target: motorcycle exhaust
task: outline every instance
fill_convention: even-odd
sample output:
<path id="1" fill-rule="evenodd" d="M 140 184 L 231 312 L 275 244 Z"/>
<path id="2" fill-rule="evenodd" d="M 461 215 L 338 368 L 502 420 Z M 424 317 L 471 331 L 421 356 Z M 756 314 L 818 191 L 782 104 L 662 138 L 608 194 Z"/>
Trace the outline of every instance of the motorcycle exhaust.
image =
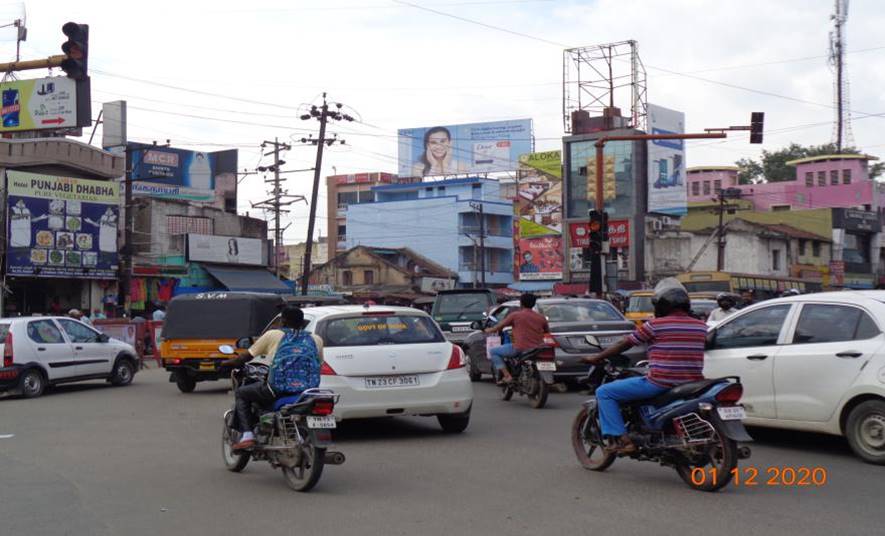
<path id="1" fill-rule="evenodd" d="M 324 456 L 324 463 L 330 465 L 342 465 L 345 461 L 345 457 L 343 453 L 331 451 L 327 451 Z"/>
<path id="2" fill-rule="evenodd" d="M 742 460 L 750 458 L 751 454 L 751 450 L 750 447 L 746 446 L 740 446 L 738 449 L 738 459 Z"/>

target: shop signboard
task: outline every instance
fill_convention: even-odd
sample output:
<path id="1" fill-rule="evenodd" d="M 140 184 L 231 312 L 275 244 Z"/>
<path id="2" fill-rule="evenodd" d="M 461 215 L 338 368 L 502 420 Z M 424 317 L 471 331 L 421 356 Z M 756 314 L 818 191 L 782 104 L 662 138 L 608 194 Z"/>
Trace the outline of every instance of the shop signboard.
<path id="1" fill-rule="evenodd" d="M 26 80 L 11 80 L 0 83 L 0 95 L 2 95 L 2 125 L 0 125 L 0 132 L 32 131 L 37 130 L 71 128 L 85 125 L 78 124 L 78 85 L 75 80 L 65 77 L 54 77 Z M 86 126 L 91 118 L 86 117 Z"/>
<path id="2" fill-rule="evenodd" d="M 202 202 L 211 202 L 215 200 L 216 178 L 223 173 L 236 174 L 237 150 L 232 150 L 207 153 L 174 148 L 136 144 L 129 144 L 129 159 L 132 171 L 132 195 L 177 199 Z"/>
<path id="3" fill-rule="evenodd" d="M 630 244 L 630 223 L 628 219 L 619 219 L 617 220 L 610 220 L 608 223 L 609 247 L 613 248 L 627 248 Z M 571 241 L 571 247 L 584 248 L 589 247 L 589 222 L 574 222 L 569 225 L 569 230 Z"/>
<path id="4" fill-rule="evenodd" d="M 117 276 L 118 262 L 117 232 L 119 217 L 119 185 L 114 182 L 70 178 L 16 171 L 7 171 L 9 251 L 7 257 L 7 275 L 15 276 L 94 279 L 112 279 Z"/>
<path id="5" fill-rule="evenodd" d="M 187 257 L 188 261 L 213 263 L 263 266 L 267 265 L 263 251 L 263 239 L 195 234 L 187 234 Z"/>
<path id="6" fill-rule="evenodd" d="M 838 287 L 845 285 L 845 261 L 832 261 L 829 263 L 830 281 L 830 285 Z"/>
<path id="7" fill-rule="evenodd" d="M 683 216 L 687 211 L 687 189 L 685 185 L 685 161 L 684 140 L 652 140 L 648 142 L 647 149 L 648 175 L 648 208 L 649 212 Z M 648 114 L 649 130 L 651 134 L 683 134 L 685 130 L 685 117 L 684 113 L 648 103 Z"/>

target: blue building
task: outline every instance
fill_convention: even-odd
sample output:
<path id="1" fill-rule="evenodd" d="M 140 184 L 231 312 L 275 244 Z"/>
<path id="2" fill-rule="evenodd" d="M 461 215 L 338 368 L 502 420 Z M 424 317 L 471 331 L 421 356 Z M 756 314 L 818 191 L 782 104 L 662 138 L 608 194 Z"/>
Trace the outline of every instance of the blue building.
<path id="1" fill-rule="evenodd" d="M 375 202 L 348 206 L 346 248 L 360 245 L 395 248 L 406 247 L 459 274 L 459 286 L 472 286 L 474 281 L 482 282 L 479 241 L 480 229 L 479 207 L 482 206 L 485 229 L 485 280 L 487 285 L 506 285 L 513 282 L 512 202 L 502 198 L 500 185 L 497 181 L 478 178 L 469 178 L 429 182 L 383 185 L 372 188 Z"/>

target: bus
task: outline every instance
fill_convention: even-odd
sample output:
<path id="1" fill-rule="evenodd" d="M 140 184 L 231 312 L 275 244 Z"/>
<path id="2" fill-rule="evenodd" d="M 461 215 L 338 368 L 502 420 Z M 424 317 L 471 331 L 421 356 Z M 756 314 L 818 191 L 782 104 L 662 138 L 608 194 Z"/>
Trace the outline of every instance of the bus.
<path id="1" fill-rule="evenodd" d="M 818 292 L 822 290 L 822 282 L 797 278 L 734 273 L 726 272 L 707 271 L 705 272 L 690 272 L 679 274 L 676 277 L 685 287 L 689 293 L 712 293 L 727 292 L 737 294 L 747 290 L 753 290 L 756 300 L 761 300 L 776 297 L 785 290 L 796 289 L 803 293 Z"/>

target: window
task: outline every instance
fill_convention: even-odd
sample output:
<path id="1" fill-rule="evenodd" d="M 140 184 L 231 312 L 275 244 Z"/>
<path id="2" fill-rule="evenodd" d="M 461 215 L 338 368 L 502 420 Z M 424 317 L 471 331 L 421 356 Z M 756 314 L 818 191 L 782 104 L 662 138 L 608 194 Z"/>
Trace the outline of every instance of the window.
<path id="1" fill-rule="evenodd" d="M 373 285 L 374 283 L 374 272 L 371 270 L 365 270 L 363 274 L 364 278 L 364 284 L 369 285 Z"/>
<path id="2" fill-rule="evenodd" d="M 812 172 L 806 172 L 805 175 L 805 182 L 807 187 L 813 187 L 814 185 L 814 173 Z"/>
<path id="3" fill-rule="evenodd" d="M 714 180 L 713 183 L 713 187 L 714 193 L 718 194 L 721 190 L 721 180 Z"/>
<path id="4" fill-rule="evenodd" d="M 839 183 L 839 170 L 831 170 L 830 173 L 830 184 L 833 185 L 838 185 Z"/>
<path id="5" fill-rule="evenodd" d="M 349 204 L 358 204 L 358 192 L 338 192 L 337 196 L 337 200 L 338 208 L 346 208 Z"/>
<path id="6" fill-rule="evenodd" d="M 870 263 L 870 258 L 869 254 L 870 250 L 870 237 L 867 235 L 857 234 L 850 232 L 846 232 L 843 247 L 843 261 L 853 263 Z"/>
<path id="7" fill-rule="evenodd" d="M 791 206 L 789 205 L 772 205 L 771 208 L 772 211 L 789 211 L 791 210 Z"/>
<path id="8" fill-rule="evenodd" d="M 50 344 L 65 343 L 64 339 L 61 333 L 51 320 L 29 321 L 27 329 L 28 337 L 34 342 L 42 344 Z"/>
<path id="9" fill-rule="evenodd" d="M 345 286 L 352 286 L 353 284 L 353 275 L 351 271 L 344 271 L 342 274 L 342 284 Z"/>
<path id="10" fill-rule="evenodd" d="M 338 241 L 342 241 L 346 240 L 346 224 L 340 224 L 339 223 L 337 232 L 338 236 Z"/>
<path id="11" fill-rule="evenodd" d="M 362 316 L 350 318 L 338 318 L 330 320 L 322 330 L 321 335 L 327 347 L 358 346 L 385 344 L 391 345 L 402 344 L 440 343 L 445 340 L 443 335 L 430 318 L 422 316 L 400 315 L 392 316 Z"/>
<path id="12" fill-rule="evenodd" d="M 798 252 L 800 256 L 802 256 L 806 255 L 806 243 L 807 241 L 803 239 L 799 239 L 798 244 Z"/>
<path id="13" fill-rule="evenodd" d="M 842 172 L 842 180 L 843 184 L 850 184 L 851 182 L 851 170 L 849 169 L 844 169 Z"/>
<path id="14" fill-rule="evenodd" d="M 722 325 L 715 330 L 715 337 L 712 349 L 738 348 L 775 345 L 787 315 L 790 309 L 791 305 L 778 305 L 756 310 L 738 317 Z"/>
<path id="15" fill-rule="evenodd" d="M 879 334 L 879 330 L 874 321 L 862 310 L 855 307 L 839 305 L 807 304 L 803 306 L 792 342 L 794 344 L 807 344 L 869 339 Z"/>
<path id="16" fill-rule="evenodd" d="M 821 253 L 821 245 L 820 241 L 816 240 L 812 241 L 812 255 L 815 257 L 820 257 Z"/>
<path id="17" fill-rule="evenodd" d="M 181 235 L 191 233 L 213 235 L 213 220 L 209 218 L 184 216 L 178 215 L 167 215 L 167 232 L 171 235 Z"/>
<path id="18" fill-rule="evenodd" d="M 817 172 L 818 182 L 818 186 L 826 186 L 827 182 L 826 173 L 826 171 L 819 171 Z"/>
<path id="19" fill-rule="evenodd" d="M 710 181 L 703 181 L 703 194 L 706 195 L 710 195 L 711 191 L 710 185 Z"/>
<path id="20" fill-rule="evenodd" d="M 508 306 L 503 306 L 494 310 L 490 316 L 490 318 L 493 317 L 495 322 L 499 322 L 505 319 L 509 314 L 513 310 Z"/>
<path id="21" fill-rule="evenodd" d="M 691 183 L 691 187 L 692 195 L 695 196 L 699 196 L 700 194 L 700 183 L 699 181 L 695 181 Z"/>
<path id="22" fill-rule="evenodd" d="M 75 343 L 93 343 L 98 341 L 98 333 L 91 329 L 81 323 L 71 320 L 60 319 L 59 322 L 70 340 Z"/>
<path id="23" fill-rule="evenodd" d="M 480 184 L 473 184 L 472 187 L 472 198 L 475 199 L 481 199 L 482 197 L 482 185 Z"/>
<path id="24" fill-rule="evenodd" d="M 778 249 L 774 249 L 771 251 L 772 257 L 772 271 L 779 271 L 780 269 L 781 261 L 780 257 L 781 251 Z"/>
<path id="25" fill-rule="evenodd" d="M 439 187 L 437 187 L 437 196 L 441 196 L 445 195 L 446 190 L 445 187 L 441 186 Z"/>
<path id="26" fill-rule="evenodd" d="M 6 338 L 10 328 L 10 324 L 0 324 L 0 343 L 4 343 L 6 342 Z"/>
<path id="27" fill-rule="evenodd" d="M 582 322 L 605 321 L 618 321 L 622 319 L 622 316 L 613 306 L 606 302 L 571 302 L 567 303 L 557 303 L 543 304 L 538 306 L 539 311 L 548 318 L 548 322 Z"/>

